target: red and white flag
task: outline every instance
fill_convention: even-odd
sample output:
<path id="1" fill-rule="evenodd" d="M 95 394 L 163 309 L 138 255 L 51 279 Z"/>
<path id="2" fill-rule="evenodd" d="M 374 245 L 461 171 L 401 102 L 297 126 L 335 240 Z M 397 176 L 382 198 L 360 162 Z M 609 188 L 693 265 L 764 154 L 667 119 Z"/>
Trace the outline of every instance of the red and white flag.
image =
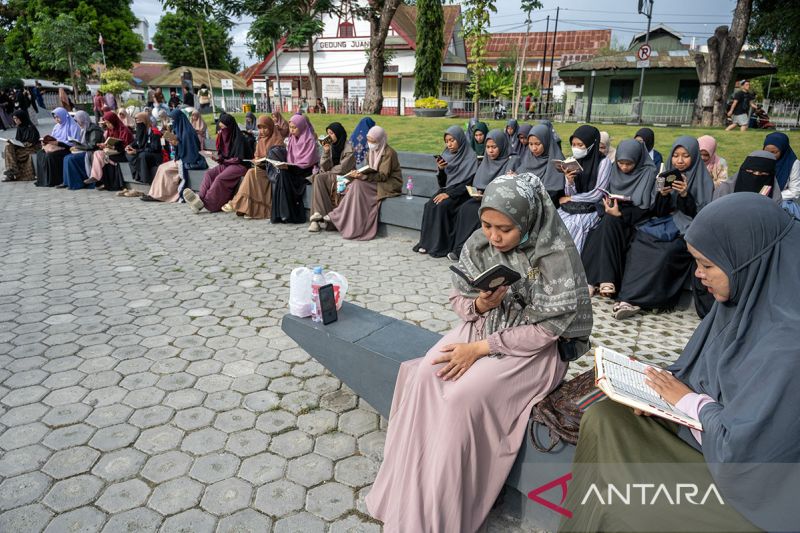
<path id="1" fill-rule="evenodd" d="M 100 33 L 98 41 L 101 46 L 103 46 L 105 42 L 101 34 Z"/>

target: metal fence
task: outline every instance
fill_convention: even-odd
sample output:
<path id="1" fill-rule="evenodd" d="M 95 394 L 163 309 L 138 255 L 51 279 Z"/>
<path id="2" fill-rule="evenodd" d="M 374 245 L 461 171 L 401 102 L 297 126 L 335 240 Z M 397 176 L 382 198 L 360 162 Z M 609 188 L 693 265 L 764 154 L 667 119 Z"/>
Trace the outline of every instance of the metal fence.
<path id="1" fill-rule="evenodd" d="M 593 101 L 590 110 L 588 103 L 581 99 L 577 99 L 574 105 L 574 112 L 572 116 L 575 120 L 588 122 L 616 124 L 633 124 L 638 123 L 638 102 L 616 103 L 604 103 Z M 644 101 L 642 111 L 641 122 L 646 124 L 663 125 L 691 125 L 695 101 L 659 102 Z"/>
<path id="2" fill-rule="evenodd" d="M 764 105 L 769 116 L 770 121 L 779 128 L 795 128 L 800 127 L 800 102 L 784 101 L 779 101 L 773 102 L 765 101 Z"/>

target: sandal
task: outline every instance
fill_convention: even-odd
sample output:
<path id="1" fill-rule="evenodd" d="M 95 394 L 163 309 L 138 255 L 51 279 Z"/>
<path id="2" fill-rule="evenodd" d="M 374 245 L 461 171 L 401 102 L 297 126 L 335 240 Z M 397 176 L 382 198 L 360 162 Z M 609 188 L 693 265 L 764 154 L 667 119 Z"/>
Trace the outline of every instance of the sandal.
<path id="1" fill-rule="evenodd" d="M 124 197 L 128 191 L 125 189 L 122 190 L 117 192 L 116 195 L 118 197 Z"/>
<path id="2" fill-rule="evenodd" d="M 597 293 L 597 287 L 592 285 L 588 285 L 588 290 L 590 298 L 594 297 Z"/>
<path id="3" fill-rule="evenodd" d="M 320 222 L 322 219 L 323 221 L 323 216 L 318 212 L 316 212 L 310 216 L 310 222 Z"/>
<path id="4" fill-rule="evenodd" d="M 633 317 L 640 311 L 640 307 L 631 304 L 626 302 L 617 302 L 612 309 L 614 318 L 620 320 Z"/>
<path id="5" fill-rule="evenodd" d="M 226 213 L 231 213 L 235 211 L 233 207 L 230 202 L 228 202 L 221 207 L 221 211 L 222 211 Z"/>
<path id="6" fill-rule="evenodd" d="M 195 214 L 199 213 L 205 206 L 202 201 L 192 189 L 185 188 L 182 194 L 183 198 Z"/>
<path id="7" fill-rule="evenodd" d="M 615 284 L 611 283 L 601 283 L 599 287 L 599 292 L 600 296 L 609 298 L 613 296 L 616 292 Z"/>

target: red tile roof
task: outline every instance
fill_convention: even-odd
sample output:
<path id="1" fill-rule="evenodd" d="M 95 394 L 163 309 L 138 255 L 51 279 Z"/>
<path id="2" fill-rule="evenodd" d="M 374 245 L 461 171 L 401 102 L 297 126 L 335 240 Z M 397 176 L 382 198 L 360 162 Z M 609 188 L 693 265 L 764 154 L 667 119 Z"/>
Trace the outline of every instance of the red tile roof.
<path id="1" fill-rule="evenodd" d="M 558 31 L 556 38 L 555 57 L 557 61 L 563 56 L 594 56 L 599 49 L 610 47 L 612 30 L 608 29 L 596 30 Z M 512 58 L 517 53 L 521 53 L 526 35 L 525 33 L 500 33 L 491 35 L 486 52 L 487 60 L 492 63 L 502 58 Z M 547 33 L 543 32 L 533 32 L 529 33 L 526 55 L 530 58 L 539 58 L 543 57 L 546 38 L 548 58 L 552 52 L 553 40 L 553 31 Z"/>
<path id="2" fill-rule="evenodd" d="M 142 80 L 144 84 L 148 84 L 152 80 L 169 70 L 169 66 L 166 64 L 147 64 L 135 63 L 131 71 L 134 77 Z"/>

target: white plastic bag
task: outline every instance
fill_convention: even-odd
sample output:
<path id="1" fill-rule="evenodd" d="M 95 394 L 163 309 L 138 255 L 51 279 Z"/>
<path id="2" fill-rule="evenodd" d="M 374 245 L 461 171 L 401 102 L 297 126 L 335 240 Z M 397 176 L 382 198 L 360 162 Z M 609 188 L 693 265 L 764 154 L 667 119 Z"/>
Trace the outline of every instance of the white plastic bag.
<path id="1" fill-rule="evenodd" d="M 312 270 L 306 267 L 298 267 L 291 271 L 290 279 L 289 312 L 293 315 L 300 317 L 307 317 L 312 315 L 312 292 L 311 288 Z"/>
<path id="2" fill-rule="evenodd" d="M 345 300 L 348 287 L 347 279 L 342 275 L 333 271 L 328 271 L 324 274 L 326 282 L 334 285 L 334 290 L 336 298 L 336 304 L 337 310 L 341 309 L 342 304 Z"/>

